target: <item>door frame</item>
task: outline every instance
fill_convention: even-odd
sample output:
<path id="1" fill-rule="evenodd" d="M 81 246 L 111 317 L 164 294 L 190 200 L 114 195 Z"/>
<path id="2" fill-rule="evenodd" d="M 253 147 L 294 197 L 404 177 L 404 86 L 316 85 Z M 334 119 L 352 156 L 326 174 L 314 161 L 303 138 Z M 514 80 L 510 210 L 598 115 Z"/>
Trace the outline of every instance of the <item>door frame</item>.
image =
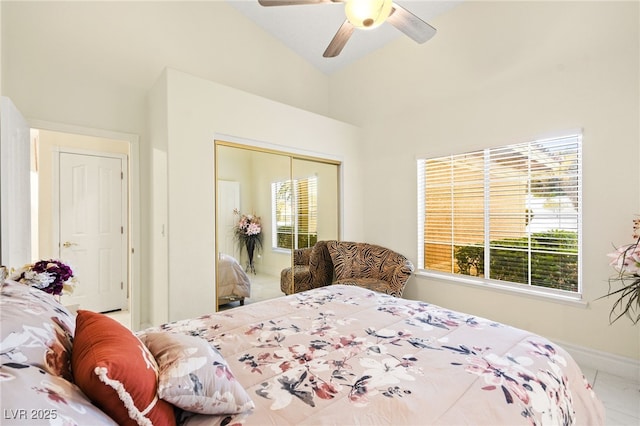
<path id="1" fill-rule="evenodd" d="M 128 196 L 127 200 L 128 210 L 127 214 L 128 220 L 128 246 L 126 252 L 128 260 L 129 302 L 131 318 L 131 329 L 136 330 L 140 329 L 142 325 L 147 326 L 148 324 L 141 324 L 141 258 L 140 254 L 141 246 L 141 218 L 140 195 L 140 158 L 139 135 L 104 130 L 32 119 L 27 121 L 31 128 L 117 140 L 129 142 L 128 181 Z"/>
<path id="2" fill-rule="evenodd" d="M 0 149 L 0 204 L 2 208 L 0 212 L 0 263 L 8 267 L 23 265 L 31 261 L 31 220 L 30 207 L 31 203 L 30 166 L 30 147 L 29 126 L 26 119 L 8 97 L 2 96 L 0 100 L 0 109 L 2 113 L 2 124 L 0 128 L 0 139 L 2 143 Z M 25 215 L 25 210 L 29 211 L 29 215 Z"/>
<path id="3" fill-rule="evenodd" d="M 129 247 L 129 192 L 129 160 L 128 155 L 94 150 L 87 150 L 63 147 L 55 147 L 53 151 L 55 155 L 52 160 L 53 172 L 52 193 L 52 240 L 54 245 L 58 251 L 57 258 L 61 259 L 61 249 L 62 241 L 60 237 L 60 199 L 61 193 L 60 180 L 61 166 L 60 168 L 61 154 L 69 154 L 116 159 L 121 161 L 123 188 L 121 192 L 121 210 L 120 214 L 125 218 L 125 222 L 123 231 L 125 238 L 121 245 L 122 257 L 119 261 L 123 262 L 124 280 L 126 283 L 126 302 L 130 313 L 131 299 L 131 283 Z"/>

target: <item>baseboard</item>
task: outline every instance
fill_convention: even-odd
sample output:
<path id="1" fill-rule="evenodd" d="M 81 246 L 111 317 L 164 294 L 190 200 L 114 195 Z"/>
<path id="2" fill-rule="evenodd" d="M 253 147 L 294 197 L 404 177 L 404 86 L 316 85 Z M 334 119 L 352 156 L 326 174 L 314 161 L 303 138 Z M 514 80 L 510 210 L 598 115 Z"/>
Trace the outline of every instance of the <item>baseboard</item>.
<path id="1" fill-rule="evenodd" d="M 564 348 L 574 359 L 579 365 L 589 367 L 614 375 L 621 377 L 633 378 L 640 381 L 640 360 L 624 357 L 618 355 L 576 345 L 569 343 L 555 340 L 556 342 Z"/>

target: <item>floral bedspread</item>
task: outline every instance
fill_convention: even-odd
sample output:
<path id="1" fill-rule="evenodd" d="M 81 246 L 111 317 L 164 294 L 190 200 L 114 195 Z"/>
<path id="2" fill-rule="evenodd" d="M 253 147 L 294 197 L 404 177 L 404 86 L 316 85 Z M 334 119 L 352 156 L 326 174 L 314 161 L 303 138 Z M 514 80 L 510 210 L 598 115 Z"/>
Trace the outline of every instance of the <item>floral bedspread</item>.
<path id="1" fill-rule="evenodd" d="M 604 409 L 573 359 L 560 347 L 537 335 L 499 323 L 449 310 L 431 304 L 392 297 L 353 286 L 333 285 L 190 320 L 172 323 L 157 328 L 173 332 L 201 336 L 220 351 L 238 380 L 253 398 L 257 409 L 248 413 L 232 416 L 183 415 L 182 421 L 187 425 L 379 424 L 396 425 L 571 425 L 604 424 Z"/>

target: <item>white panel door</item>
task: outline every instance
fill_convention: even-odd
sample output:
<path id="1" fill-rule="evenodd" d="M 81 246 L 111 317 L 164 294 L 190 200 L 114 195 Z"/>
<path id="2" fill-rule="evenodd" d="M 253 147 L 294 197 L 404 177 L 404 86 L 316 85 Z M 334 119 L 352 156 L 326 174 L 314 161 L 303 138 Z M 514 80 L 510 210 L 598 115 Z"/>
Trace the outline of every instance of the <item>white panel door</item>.
<path id="1" fill-rule="evenodd" d="M 0 243 L 0 264 L 5 266 L 18 268 L 31 261 L 31 211 L 30 188 L 30 129 L 27 123 L 15 106 L 8 98 L 2 97 L 0 101 Z"/>
<path id="2" fill-rule="evenodd" d="M 59 152 L 59 226 L 60 258 L 71 265 L 78 282 L 72 295 L 63 297 L 64 304 L 78 304 L 80 309 L 103 312 L 127 308 L 128 279 L 127 274 L 126 204 L 124 173 L 124 159 L 116 157 Z"/>

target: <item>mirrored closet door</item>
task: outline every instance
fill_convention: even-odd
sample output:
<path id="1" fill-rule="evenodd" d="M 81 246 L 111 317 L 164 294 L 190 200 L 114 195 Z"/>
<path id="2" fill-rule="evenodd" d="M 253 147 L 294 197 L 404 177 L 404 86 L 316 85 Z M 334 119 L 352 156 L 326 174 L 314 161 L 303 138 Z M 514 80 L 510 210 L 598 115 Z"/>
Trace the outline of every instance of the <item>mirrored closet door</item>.
<path id="1" fill-rule="evenodd" d="M 219 310 L 239 305 L 284 295 L 283 288 L 290 294 L 293 284 L 289 278 L 296 274 L 285 274 L 288 278 L 281 280 L 282 271 L 293 267 L 295 250 L 311 247 L 318 241 L 340 238 L 339 220 L 340 216 L 339 193 L 340 162 L 223 141 L 215 141 L 216 171 L 216 288 Z"/>

